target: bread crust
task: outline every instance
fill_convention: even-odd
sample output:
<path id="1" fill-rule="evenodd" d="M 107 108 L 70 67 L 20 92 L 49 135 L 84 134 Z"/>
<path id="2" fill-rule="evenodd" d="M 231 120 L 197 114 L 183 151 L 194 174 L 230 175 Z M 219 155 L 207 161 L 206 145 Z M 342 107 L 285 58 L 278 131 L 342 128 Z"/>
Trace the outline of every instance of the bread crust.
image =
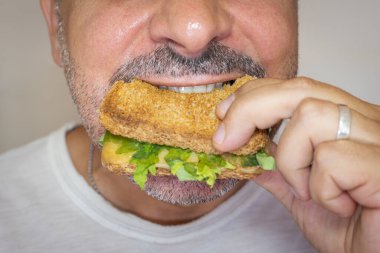
<path id="1" fill-rule="evenodd" d="M 109 131 L 114 134 L 123 136 L 146 142 L 162 145 L 173 146 L 192 150 L 196 152 L 204 152 L 210 154 L 220 154 L 220 152 L 213 147 L 212 141 L 212 137 L 221 122 L 215 114 L 216 107 L 221 101 L 225 99 L 245 83 L 255 78 L 249 76 L 245 76 L 236 80 L 233 86 L 225 85 L 223 89 L 217 90 L 207 93 L 197 93 L 183 94 L 168 90 L 162 90 L 140 80 L 134 80 L 127 84 L 122 81 L 116 82 L 106 96 L 102 103 L 100 110 L 100 120 L 103 126 Z M 256 130 L 254 134 L 246 145 L 239 149 L 231 152 L 238 155 L 245 155 L 254 153 L 265 147 L 269 140 L 266 130 Z"/>

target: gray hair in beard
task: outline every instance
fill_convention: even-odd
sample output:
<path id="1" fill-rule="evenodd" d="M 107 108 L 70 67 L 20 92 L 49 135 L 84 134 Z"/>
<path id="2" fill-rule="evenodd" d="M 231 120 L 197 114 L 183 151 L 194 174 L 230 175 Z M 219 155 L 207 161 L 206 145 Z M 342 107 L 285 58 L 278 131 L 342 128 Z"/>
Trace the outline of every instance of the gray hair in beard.
<path id="1" fill-rule="evenodd" d="M 147 54 L 139 56 L 123 65 L 118 69 L 111 79 L 110 83 L 120 80 L 127 82 L 136 77 L 161 76 L 181 77 L 182 76 L 213 75 L 225 74 L 235 72 L 243 74 L 247 74 L 261 78 L 265 77 L 265 69 L 251 58 L 232 49 L 227 47 L 216 41 L 212 41 L 204 52 L 199 57 L 189 58 L 177 53 L 168 43 Z"/>

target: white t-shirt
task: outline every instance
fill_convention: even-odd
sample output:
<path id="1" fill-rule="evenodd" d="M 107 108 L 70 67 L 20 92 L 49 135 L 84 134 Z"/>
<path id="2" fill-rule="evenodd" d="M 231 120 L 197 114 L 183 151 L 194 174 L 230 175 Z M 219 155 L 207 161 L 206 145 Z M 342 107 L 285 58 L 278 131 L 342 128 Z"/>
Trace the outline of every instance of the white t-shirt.
<path id="1" fill-rule="evenodd" d="M 267 192 L 252 182 L 247 183 L 242 189 L 210 213 L 192 222 L 183 225 L 167 226 L 158 225 L 117 209 L 95 192 L 77 172 L 73 165 L 68 152 L 65 140 L 65 132 L 73 126 L 68 125 L 47 137 L 20 148 L 4 153 L 0 157 L 0 252 L 76 252 L 80 253 L 93 252 L 163 252 L 167 253 L 208 252 L 266 252 L 314 252 L 301 234 L 286 210 Z"/>

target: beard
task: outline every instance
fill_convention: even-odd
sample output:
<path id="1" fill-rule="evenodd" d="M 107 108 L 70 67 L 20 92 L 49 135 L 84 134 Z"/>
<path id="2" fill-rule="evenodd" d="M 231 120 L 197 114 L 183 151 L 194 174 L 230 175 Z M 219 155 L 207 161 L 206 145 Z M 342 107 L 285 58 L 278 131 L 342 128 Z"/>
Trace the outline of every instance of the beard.
<path id="1" fill-rule="evenodd" d="M 247 74 L 261 78 L 265 77 L 265 69 L 250 57 L 225 46 L 217 42 L 211 42 L 206 50 L 199 56 L 195 58 L 188 58 L 179 54 L 168 44 L 163 45 L 153 51 L 130 60 L 119 67 L 109 79 L 108 83 L 91 83 L 86 78 L 85 71 L 76 63 L 75 58 L 71 55 L 64 38 L 64 29 L 59 10 L 59 3 L 57 3 L 58 29 L 58 38 L 65 75 L 72 97 L 81 118 L 82 123 L 93 143 L 98 143 L 99 137 L 104 133 L 104 129 L 99 123 L 98 109 L 104 96 L 115 81 L 120 80 L 127 82 L 136 77 L 142 78 L 147 77 L 173 77 L 205 75 L 217 75 L 231 73 Z M 148 195 L 158 200 L 177 205 L 188 206 L 212 201 L 226 194 L 236 187 L 239 181 L 234 179 L 217 180 L 213 188 L 209 188 L 204 182 L 181 182 L 174 177 L 157 177 L 149 176 L 144 190 Z M 297 61 L 294 56 L 294 60 L 290 60 L 288 75 L 290 78 L 296 75 Z"/>

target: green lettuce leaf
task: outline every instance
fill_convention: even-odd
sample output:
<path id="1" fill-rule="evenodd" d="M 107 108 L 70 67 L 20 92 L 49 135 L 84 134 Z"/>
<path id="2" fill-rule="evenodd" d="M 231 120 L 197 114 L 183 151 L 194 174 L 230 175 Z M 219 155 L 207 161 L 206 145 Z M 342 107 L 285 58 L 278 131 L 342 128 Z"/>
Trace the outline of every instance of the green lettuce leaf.
<path id="1" fill-rule="evenodd" d="M 115 153 L 120 154 L 124 154 L 128 153 L 132 155 L 130 163 L 136 166 L 133 177 L 135 181 L 143 190 L 149 174 L 156 175 L 157 171 L 156 165 L 159 161 L 159 155 L 162 150 L 168 151 L 164 158 L 169 167 L 172 174 L 176 176 L 182 181 L 201 181 L 205 182 L 211 187 L 214 185 L 217 178 L 225 168 L 232 170 L 239 166 L 245 167 L 260 166 L 266 170 L 271 170 L 275 168 L 275 163 L 274 158 L 269 155 L 263 150 L 254 155 L 240 156 L 230 154 L 226 155 L 217 155 L 201 153 L 196 153 L 198 160 L 197 162 L 189 162 L 187 161 L 193 152 L 191 150 L 165 146 L 147 143 L 120 136 L 114 135 L 107 131 L 99 142 L 102 144 L 109 142 L 117 143 L 119 146 Z"/>
<path id="2" fill-rule="evenodd" d="M 185 165 L 189 165 L 189 163 L 185 164 L 177 170 L 176 175 L 180 181 L 197 181 L 196 170 L 193 171 L 186 168 L 189 168 Z"/>
<path id="3" fill-rule="evenodd" d="M 139 185 L 141 189 L 144 189 L 146 181 L 147 181 L 148 169 L 148 167 L 143 164 L 137 164 L 136 167 L 133 177 L 135 182 Z"/>
<path id="4" fill-rule="evenodd" d="M 192 152 L 189 150 L 177 148 L 171 147 L 167 147 L 165 148 L 169 151 L 168 153 L 165 157 L 165 161 L 170 165 L 173 161 L 186 161 L 190 156 Z"/>
<path id="5" fill-rule="evenodd" d="M 109 133 L 107 132 L 103 134 L 102 134 L 99 140 L 99 144 L 102 148 L 104 144 L 104 141 L 106 133 Z"/>
<path id="6" fill-rule="evenodd" d="M 259 166 L 259 162 L 257 160 L 256 155 L 247 155 L 249 156 L 245 156 L 242 161 L 242 166 L 244 167 L 248 167 Z"/>
<path id="7" fill-rule="evenodd" d="M 276 166 L 275 160 L 274 158 L 263 151 L 261 151 L 257 153 L 256 156 L 259 166 L 265 170 L 274 170 Z"/>

